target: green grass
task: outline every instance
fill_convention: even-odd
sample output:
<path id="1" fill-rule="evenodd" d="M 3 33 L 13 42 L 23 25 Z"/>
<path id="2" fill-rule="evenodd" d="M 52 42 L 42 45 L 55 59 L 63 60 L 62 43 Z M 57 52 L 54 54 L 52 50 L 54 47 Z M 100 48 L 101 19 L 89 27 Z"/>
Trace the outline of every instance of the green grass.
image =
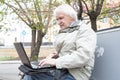
<path id="1" fill-rule="evenodd" d="M 0 57 L 0 61 L 12 60 L 16 60 L 18 58 L 11 56 L 3 56 L 5 57 Z"/>

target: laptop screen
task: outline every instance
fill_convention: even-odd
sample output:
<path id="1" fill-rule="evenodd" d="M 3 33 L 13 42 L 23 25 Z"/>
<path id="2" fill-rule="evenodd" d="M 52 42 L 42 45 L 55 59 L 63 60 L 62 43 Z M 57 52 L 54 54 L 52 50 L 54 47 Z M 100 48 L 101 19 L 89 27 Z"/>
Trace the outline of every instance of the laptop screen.
<path id="1" fill-rule="evenodd" d="M 26 53 L 22 43 L 21 42 L 18 42 L 14 43 L 14 45 L 19 57 L 21 60 L 21 61 L 23 64 L 24 65 L 29 67 L 32 68 L 31 63 L 30 65 L 30 61 Z"/>

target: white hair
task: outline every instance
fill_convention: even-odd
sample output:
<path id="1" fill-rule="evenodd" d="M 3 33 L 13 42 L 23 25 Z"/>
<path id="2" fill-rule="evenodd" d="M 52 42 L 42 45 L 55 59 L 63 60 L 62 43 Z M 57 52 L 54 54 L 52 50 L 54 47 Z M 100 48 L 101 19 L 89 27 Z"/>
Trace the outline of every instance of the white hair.
<path id="1" fill-rule="evenodd" d="M 63 4 L 59 6 L 54 10 L 54 16 L 57 16 L 57 13 L 60 12 L 64 13 L 64 14 L 68 15 L 74 19 L 76 22 L 78 20 L 77 16 L 77 12 L 69 5 L 67 4 Z"/>

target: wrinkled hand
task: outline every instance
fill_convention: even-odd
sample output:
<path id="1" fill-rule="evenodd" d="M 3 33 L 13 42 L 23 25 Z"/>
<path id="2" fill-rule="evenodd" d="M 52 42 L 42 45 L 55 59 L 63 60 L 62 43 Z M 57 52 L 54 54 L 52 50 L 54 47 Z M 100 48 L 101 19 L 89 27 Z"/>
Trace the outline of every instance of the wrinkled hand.
<path id="1" fill-rule="evenodd" d="M 58 54 L 57 53 L 53 53 L 49 55 L 44 59 L 40 61 L 39 66 L 44 66 L 48 65 L 52 66 L 56 66 L 56 62 L 55 64 L 56 58 L 58 58 Z"/>
<path id="2" fill-rule="evenodd" d="M 56 66 L 56 62 L 55 64 L 56 59 L 51 58 L 47 58 L 42 60 L 41 60 L 39 64 L 41 66 L 49 65 L 52 66 Z"/>

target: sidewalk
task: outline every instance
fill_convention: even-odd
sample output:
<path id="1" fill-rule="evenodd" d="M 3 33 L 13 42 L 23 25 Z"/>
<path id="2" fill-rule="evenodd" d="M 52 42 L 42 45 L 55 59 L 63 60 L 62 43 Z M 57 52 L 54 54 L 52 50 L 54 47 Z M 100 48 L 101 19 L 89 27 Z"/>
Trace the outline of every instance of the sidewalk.
<path id="1" fill-rule="evenodd" d="M 0 80 L 20 80 L 20 76 L 18 76 L 19 72 L 20 72 L 18 68 L 20 66 L 21 62 L 19 61 L 0 61 Z"/>

